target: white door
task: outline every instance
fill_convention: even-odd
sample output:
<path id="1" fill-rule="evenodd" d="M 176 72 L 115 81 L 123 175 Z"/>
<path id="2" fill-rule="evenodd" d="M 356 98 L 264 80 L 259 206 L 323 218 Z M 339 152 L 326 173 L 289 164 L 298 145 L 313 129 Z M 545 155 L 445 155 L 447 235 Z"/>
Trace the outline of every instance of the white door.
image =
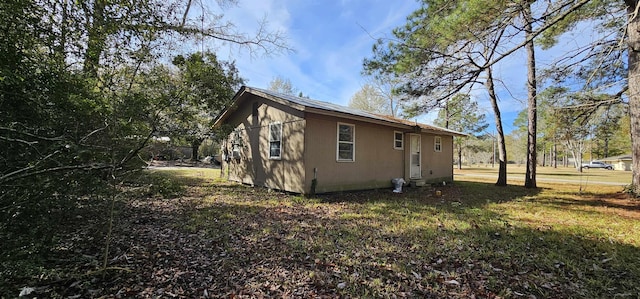
<path id="1" fill-rule="evenodd" d="M 410 179 L 421 179 L 421 156 L 420 151 L 421 147 L 420 143 L 421 143 L 421 135 L 410 135 Z"/>

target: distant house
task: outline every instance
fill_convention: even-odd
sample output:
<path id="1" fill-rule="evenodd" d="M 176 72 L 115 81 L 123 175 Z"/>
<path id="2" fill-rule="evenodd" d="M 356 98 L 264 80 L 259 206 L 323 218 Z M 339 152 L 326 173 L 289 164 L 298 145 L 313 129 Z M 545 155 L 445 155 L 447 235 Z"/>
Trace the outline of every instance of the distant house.
<path id="1" fill-rule="evenodd" d="M 631 171 L 632 169 L 632 158 L 630 154 L 626 154 L 628 155 L 622 155 L 604 158 L 599 160 L 605 163 L 613 165 L 615 171 L 616 170 Z"/>
<path id="2" fill-rule="evenodd" d="M 297 193 L 318 193 L 391 187 L 392 178 L 400 178 L 420 184 L 430 182 L 451 182 L 453 178 L 453 136 L 465 136 L 458 132 L 437 127 L 375 114 L 343 106 L 245 86 L 236 93 L 230 106 L 222 112 L 215 122 L 215 126 L 226 125 L 234 129 L 223 144 L 223 150 L 227 157 L 228 178 L 233 181 Z"/>

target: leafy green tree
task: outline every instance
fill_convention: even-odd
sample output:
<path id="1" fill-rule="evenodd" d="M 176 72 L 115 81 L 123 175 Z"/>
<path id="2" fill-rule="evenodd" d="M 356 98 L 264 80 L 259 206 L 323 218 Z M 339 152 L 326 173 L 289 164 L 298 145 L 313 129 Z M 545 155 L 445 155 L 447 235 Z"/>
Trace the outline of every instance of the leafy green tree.
<path id="1" fill-rule="evenodd" d="M 394 30 L 395 41 L 379 40 L 373 47 L 374 58 L 364 60 L 365 73 L 394 74 L 406 82 L 398 91 L 411 102 L 403 104 L 408 108 L 405 112 L 420 114 L 441 106 L 445 100 L 466 88 L 471 88 L 476 84 L 482 84 L 486 87 L 495 117 L 500 162 L 498 179 L 496 185 L 505 186 L 507 181 L 506 163 L 507 157 L 500 111 L 493 76 L 492 65 L 502 57 L 496 50 L 505 35 L 507 20 L 512 19 L 515 12 L 505 13 L 507 4 L 500 1 L 435 1 L 423 0 L 421 8 L 417 10 L 409 17 L 406 25 Z"/>
<path id="2" fill-rule="evenodd" d="M 526 139 L 527 141 L 526 131 L 516 130 L 512 130 L 506 137 L 506 145 L 509 151 L 510 155 L 510 161 L 514 162 L 518 164 L 522 165 L 526 163 L 527 154 L 526 149 Z"/>
<path id="3" fill-rule="evenodd" d="M 594 16 L 586 13 L 583 18 L 575 18 L 582 12 L 598 6 L 586 7 L 591 0 L 574 0 L 543 2 L 519 1 L 493 1 L 483 0 L 449 1 L 423 0 L 421 8 L 411 15 L 406 26 L 396 29 L 394 33 L 396 40 L 390 42 L 381 40 L 374 47 L 374 59 L 365 61 L 366 68 L 408 75 L 409 81 L 405 86 L 405 92 L 415 98 L 427 97 L 438 102 L 462 90 L 481 82 L 479 74 L 485 74 L 485 81 L 495 113 L 496 124 L 501 124 L 493 82 L 492 66 L 515 53 L 522 48 L 527 48 L 529 81 L 528 79 L 529 125 L 528 143 L 529 155 L 525 186 L 535 188 L 536 100 L 536 79 L 533 41 L 548 31 L 563 32 L 557 29 L 565 25 L 565 20 L 585 19 Z M 497 128 L 500 145 L 501 168 L 497 185 L 506 185 L 506 170 L 503 133 L 501 128 Z M 416 107 L 429 110 L 434 104 L 417 104 Z M 535 16 L 531 9 L 533 2 L 537 8 Z M 516 41 L 523 35 L 525 40 Z"/>
<path id="4" fill-rule="evenodd" d="M 613 105 L 615 106 L 602 107 L 591 119 L 591 121 L 595 127 L 593 134 L 593 143 L 597 146 L 593 149 L 593 153 L 600 158 L 619 155 L 630 152 L 630 144 L 628 128 L 623 129 L 623 125 L 628 124 L 629 123 L 622 120 L 626 115 L 628 120 L 628 113 L 619 105 Z M 616 135 L 620 136 L 619 132 L 624 131 L 628 134 L 622 139 L 626 141 L 620 142 L 615 141 Z"/>
<path id="5" fill-rule="evenodd" d="M 594 129 L 594 122 L 590 119 L 589 114 L 585 114 L 574 108 L 581 106 L 585 101 L 589 101 L 594 97 L 598 97 L 598 95 L 591 95 L 587 97 L 570 92 L 567 88 L 549 88 L 542 93 L 546 102 L 548 116 L 546 121 L 549 128 L 548 133 L 552 134 L 552 138 L 561 142 L 571 155 L 574 161 L 574 165 L 578 171 L 582 171 L 581 165 L 585 148 L 585 141 Z"/>
<path id="6" fill-rule="evenodd" d="M 445 128 L 468 134 L 473 138 L 478 135 L 488 127 L 488 125 L 485 120 L 485 115 L 481 114 L 479 111 L 477 102 L 471 100 L 470 96 L 466 94 L 456 94 L 446 103 L 444 108 L 439 110 L 437 118 L 434 123 Z M 462 153 L 467 145 L 467 141 L 469 137 L 454 137 L 454 143 L 456 147 L 457 154 L 458 168 L 462 170 Z"/>
<path id="7" fill-rule="evenodd" d="M 125 176 L 140 169 L 142 162 L 137 157 L 138 153 L 158 131 L 165 111 L 179 108 L 177 100 L 187 97 L 167 73 L 158 70 L 164 56 L 173 55 L 169 41 L 215 40 L 228 42 L 268 53 L 287 49 L 280 33 L 263 30 L 255 37 L 232 31 L 221 15 L 206 16 L 206 23 L 191 15 L 181 0 L 129 2 L 125 1 L 8 0 L 0 2 L 0 128 L 0 232 L 0 251 L 4 252 L 0 275 L 16 273 L 6 261 L 23 260 L 37 260 L 40 253 L 45 254 L 56 239 L 55 223 L 72 217 L 75 207 L 93 202 L 98 204 L 107 198 L 114 202 L 116 193 Z M 37 266 L 33 269 L 19 269 L 25 273 L 44 270 Z M 200 94 L 213 99 L 208 88 Z"/>
<path id="8" fill-rule="evenodd" d="M 628 137 L 631 136 L 630 131 L 630 118 L 628 112 L 625 112 L 620 119 L 618 123 L 619 129 L 614 132 L 611 138 L 610 144 L 610 151 L 609 155 L 612 156 L 631 153 L 631 139 Z M 629 110 L 622 109 L 624 112 Z M 612 149 L 611 146 L 613 143 L 614 147 Z"/>
<path id="9" fill-rule="evenodd" d="M 165 108 L 148 104 L 153 100 L 137 90 L 145 88 L 139 84 L 167 48 L 163 38 L 179 35 L 186 38 L 200 37 L 216 39 L 270 52 L 274 49 L 286 49 L 280 34 L 261 31 L 265 36 L 258 35 L 254 38 L 233 31 L 227 26 L 215 26 L 221 22 L 220 16 L 214 16 L 210 27 L 195 26 L 188 12 L 191 2 L 187 5 L 187 9 L 173 1 L 154 1 L 134 3 L 101 0 L 91 1 L 7 1 L 2 8 L 3 39 L 12 42 L 3 44 L 2 78 L 5 92 L 1 105 L 7 106 L 1 129 L 17 135 L 3 140 L 9 144 L 6 148 L 24 145 L 34 141 L 17 138 L 28 133 L 34 138 L 58 142 L 66 147 L 60 151 L 55 147 L 44 150 L 27 145 L 26 150 L 50 162 L 55 158 L 59 167 L 46 167 L 44 162 L 34 163 L 34 157 L 21 157 L 22 164 L 15 160 L 8 161 L 0 182 L 40 174 L 48 169 L 58 171 L 84 169 L 121 169 L 149 139 L 157 125 L 157 111 L 150 111 L 148 107 Z M 102 161 L 72 158 L 72 165 L 63 164 L 60 154 L 72 150 L 82 151 L 82 155 L 69 153 L 70 157 L 101 157 Z M 101 149 L 116 149 L 123 151 L 123 156 L 117 157 L 104 153 Z M 27 118 L 19 105 L 30 108 L 34 114 Z M 14 92 L 25 90 L 24 100 L 18 100 Z M 107 160 L 116 164 L 108 166 Z"/>
<path id="10" fill-rule="evenodd" d="M 633 167 L 632 184 L 634 193 L 640 194 L 640 125 L 640 81 L 639 77 L 640 69 L 640 57 L 637 50 L 640 46 L 640 22 L 636 16 L 639 2 L 635 0 L 592 0 L 585 6 L 575 10 L 560 22 L 549 28 L 541 37 L 549 45 L 554 45 L 559 40 L 580 25 L 589 23 L 598 34 L 596 39 L 584 45 L 575 47 L 555 63 L 547 73 L 554 83 L 563 86 L 575 86 L 576 97 L 590 98 L 589 94 L 610 94 L 606 97 L 592 97 L 590 101 L 585 101 L 579 104 L 578 113 L 598 114 L 601 106 L 628 101 L 629 106 L 630 132 L 632 147 Z"/>
<path id="11" fill-rule="evenodd" d="M 538 119 L 538 139 L 541 139 L 542 143 L 543 160 L 541 165 L 545 166 L 546 148 L 547 144 L 550 144 L 549 166 L 557 167 L 558 152 L 557 149 L 559 142 L 557 133 L 559 124 L 554 119 L 554 114 L 553 112 L 556 107 L 554 106 L 555 100 L 555 94 L 562 91 L 553 87 L 551 87 L 544 90 L 538 94 L 538 104 L 537 102 L 538 111 L 537 115 Z"/>
<path id="12" fill-rule="evenodd" d="M 484 134 L 479 136 L 475 137 L 468 138 L 465 142 L 465 146 L 463 150 L 463 155 L 470 164 L 485 163 L 490 163 L 494 164 L 495 156 L 495 137 L 489 134 Z"/>
<path id="13" fill-rule="evenodd" d="M 233 62 L 222 62 L 218 60 L 215 54 L 209 52 L 203 53 L 197 52 L 186 57 L 180 56 L 174 57 L 173 64 L 178 67 L 176 95 L 178 109 L 171 107 L 164 114 L 167 118 L 165 129 L 172 138 L 184 141 L 192 147 L 192 159 L 198 160 L 198 150 L 203 141 L 214 136 L 213 123 L 215 118 L 231 101 L 235 92 L 243 83 Z"/>

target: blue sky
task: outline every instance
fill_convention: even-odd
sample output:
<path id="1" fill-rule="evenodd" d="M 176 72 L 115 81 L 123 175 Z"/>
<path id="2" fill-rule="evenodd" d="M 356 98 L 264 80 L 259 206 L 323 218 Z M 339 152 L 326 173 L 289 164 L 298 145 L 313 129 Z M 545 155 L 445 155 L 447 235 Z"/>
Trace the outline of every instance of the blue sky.
<path id="1" fill-rule="evenodd" d="M 371 47 L 378 37 L 390 36 L 391 30 L 404 23 L 406 16 L 419 7 L 416 1 L 398 1 L 394 3 L 387 0 L 300 1 L 294 0 L 241 0 L 237 7 L 227 11 L 226 15 L 242 30 L 252 33 L 258 21 L 266 15 L 272 29 L 284 31 L 295 53 L 284 53 L 278 56 L 268 57 L 251 57 L 246 53 L 235 51 L 226 59 L 235 59 L 242 76 L 248 80 L 247 85 L 259 87 L 267 87 L 272 79 L 277 76 L 289 79 L 296 88 L 312 98 L 346 105 L 351 97 L 367 80 L 361 76 L 362 60 L 371 54 Z"/>
<path id="2" fill-rule="evenodd" d="M 217 52 L 220 59 L 235 60 L 241 75 L 249 86 L 267 88 L 270 82 L 277 76 L 289 79 L 298 90 L 314 99 L 347 105 L 350 99 L 368 80 L 361 75 L 363 59 L 371 56 L 371 48 L 377 37 L 392 37 L 391 30 L 406 23 L 407 16 L 420 6 L 416 1 L 360 0 L 240 0 L 237 6 L 228 8 L 223 11 L 225 19 L 235 24 L 238 30 L 250 34 L 258 28 L 258 24 L 264 17 L 269 21 L 269 29 L 284 32 L 288 38 L 288 43 L 296 52 L 271 56 L 251 55 L 247 52 L 228 45 L 218 45 L 211 49 Z M 501 80 L 497 85 L 504 125 L 506 133 L 513 129 L 512 124 L 517 112 L 525 108 L 526 98 L 526 57 L 524 51 L 520 51 L 495 66 L 494 76 Z M 472 93 L 491 125 L 488 131 L 493 132 L 493 114 L 484 89 L 480 85 Z M 553 51 L 536 52 L 539 68 L 554 62 L 550 58 Z M 419 121 L 428 123 L 435 117 L 433 115 L 420 117 Z"/>

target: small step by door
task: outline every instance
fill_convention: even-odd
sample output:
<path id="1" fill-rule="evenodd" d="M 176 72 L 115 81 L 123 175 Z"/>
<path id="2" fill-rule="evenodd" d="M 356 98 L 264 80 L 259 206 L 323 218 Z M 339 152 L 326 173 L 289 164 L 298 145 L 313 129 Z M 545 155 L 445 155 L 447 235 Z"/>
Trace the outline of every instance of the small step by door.
<path id="1" fill-rule="evenodd" d="M 410 179 L 421 179 L 421 156 L 420 152 L 421 146 L 421 135 L 410 135 Z"/>

